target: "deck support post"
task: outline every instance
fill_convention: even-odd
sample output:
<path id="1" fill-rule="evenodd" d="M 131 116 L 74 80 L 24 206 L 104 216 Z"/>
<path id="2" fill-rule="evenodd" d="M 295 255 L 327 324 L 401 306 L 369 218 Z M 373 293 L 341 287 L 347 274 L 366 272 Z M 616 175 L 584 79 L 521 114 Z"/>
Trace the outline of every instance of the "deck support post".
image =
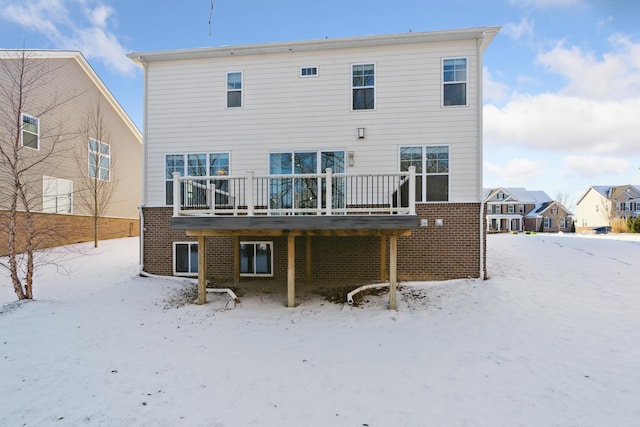
<path id="1" fill-rule="evenodd" d="M 201 305 L 206 303 L 206 242 L 206 237 L 200 234 L 198 237 L 198 304 Z"/>
<path id="2" fill-rule="evenodd" d="M 305 239 L 306 248 L 305 252 L 306 274 L 306 281 L 309 286 L 311 283 L 311 236 L 307 235 Z"/>
<path id="3" fill-rule="evenodd" d="M 291 308 L 295 307 L 295 234 L 288 234 L 287 238 L 288 240 L 288 262 L 287 285 L 288 302 L 287 306 Z"/>
<path id="4" fill-rule="evenodd" d="M 240 240 L 238 236 L 234 236 L 234 284 L 235 286 L 239 285 L 240 277 Z"/>
<path id="5" fill-rule="evenodd" d="M 397 272 L 397 236 L 394 234 L 390 236 L 390 252 L 389 257 L 390 269 L 389 276 L 390 274 L 389 283 L 390 284 L 389 291 L 389 310 L 396 310 L 397 308 L 396 290 Z"/>

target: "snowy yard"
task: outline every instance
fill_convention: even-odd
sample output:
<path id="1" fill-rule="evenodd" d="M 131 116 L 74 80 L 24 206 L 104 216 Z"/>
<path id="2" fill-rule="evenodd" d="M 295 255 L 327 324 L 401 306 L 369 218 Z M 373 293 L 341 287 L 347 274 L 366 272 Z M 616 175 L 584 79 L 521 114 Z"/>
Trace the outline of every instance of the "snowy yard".
<path id="1" fill-rule="evenodd" d="M 67 262 L 68 275 L 47 266 L 38 275 L 33 302 L 17 303 L 6 274 L 0 284 L 0 426 L 409 426 L 442 425 L 605 426 L 640 425 L 640 239 L 633 236 L 509 235 L 488 235 L 488 266 L 491 279 L 401 284 L 398 312 L 386 310 L 387 295 L 371 296 L 360 308 L 334 304 L 320 298 L 303 300 L 294 310 L 285 308 L 282 301 L 246 294 L 235 308 L 225 310 L 226 296 L 217 295 L 205 306 L 176 304 L 188 285 L 174 279 L 137 277 L 137 239 L 103 241 L 99 250 L 83 244 Z"/>

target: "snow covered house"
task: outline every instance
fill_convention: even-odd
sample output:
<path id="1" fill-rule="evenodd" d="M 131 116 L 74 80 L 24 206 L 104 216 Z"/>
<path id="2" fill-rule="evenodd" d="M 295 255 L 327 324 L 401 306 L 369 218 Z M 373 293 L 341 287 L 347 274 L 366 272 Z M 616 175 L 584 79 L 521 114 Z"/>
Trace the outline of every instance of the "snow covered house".
<path id="1" fill-rule="evenodd" d="M 487 232 L 525 231 L 564 232 L 570 231 L 573 223 L 573 214 L 564 206 L 560 202 L 552 200 L 544 191 L 529 191 L 521 187 L 505 188 L 485 189 L 486 215 Z"/>
<path id="2" fill-rule="evenodd" d="M 17 211 L 15 234 L 19 236 L 17 247 L 22 248 L 20 240 L 26 210 L 32 213 L 34 246 L 40 248 L 92 240 L 94 236 L 94 211 L 93 194 L 98 194 L 98 239 L 104 239 L 139 235 L 139 218 L 138 207 L 142 194 L 141 186 L 142 134 L 80 52 L 52 50 L 0 50 L 0 140 L 1 146 L 0 168 L 0 256 L 8 252 L 8 240 L 11 218 L 10 212 Z M 12 210 L 12 187 L 17 172 L 26 191 L 24 199 Z"/>
<path id="3" fill-rule="evenodd" d="M 613 219 L 620 219 L 625 220 L 630 216 L 633 218 L 640 216 L 640 185 L 633 185 L 627 184 L 618 186 L 591 186 L 582 196 L 577 203 L 577 231 L 585 231 L 594 229 L 600 227 L 611 227 Z"/>
<path id="4" fill-rule="evenodd" d="M 499 30 L 498 26 L 469 29 L 166 51 L 128 54 L 145 71 L 144 164 L 142 220 L 142 267 L 145 272 L 163 275 L 199 275 L 199 302 L 205 302 L 205 279 L 217 283 L 258 277 L 286 281 L 289 307 L 295 305 L 295 280 L 330 280 L 335 278 L 390 282 L 390 307 L 395 307 L 395 280 L 437 280 L 484 276 L 485 245 L 482 196 L 482 54 Z"/>

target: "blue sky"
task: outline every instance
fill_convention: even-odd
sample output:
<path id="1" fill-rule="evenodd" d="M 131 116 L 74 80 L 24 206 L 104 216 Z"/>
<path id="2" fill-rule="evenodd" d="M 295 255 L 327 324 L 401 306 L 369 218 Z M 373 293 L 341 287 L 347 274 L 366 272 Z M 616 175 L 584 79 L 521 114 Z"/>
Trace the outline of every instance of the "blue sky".
<path id="1" fill-rule="evenodd" d="M 502 30 L 485 53 L 484 160 L 484 186 L 524 187 L 530 190 L 543 190 L 553 197 L 560 194 L 574 201 L 591 185 L 640 184 L 640 8 L 640 0 L 452 0 L 446 2 L 432 2 L 421 0 L 327 0 L 312 2 L 285 0 L 213 0 L 213 15 L 209 26 L 211 0 L 161 1 L 125 0 L 0 0 L 0 48 L 79 49 L 135 122 L 142 127 L 142 72 L 124 55 L 133 51 L 146 51 L 396 33 L 500 25 Z"/>

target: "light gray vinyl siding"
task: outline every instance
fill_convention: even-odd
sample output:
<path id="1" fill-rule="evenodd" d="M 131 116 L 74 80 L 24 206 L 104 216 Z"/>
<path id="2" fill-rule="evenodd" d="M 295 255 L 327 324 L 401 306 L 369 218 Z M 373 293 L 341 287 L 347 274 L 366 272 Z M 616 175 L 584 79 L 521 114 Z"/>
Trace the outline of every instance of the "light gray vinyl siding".
<path id="1" fill-rule="evenodd" d="M 395 172 L 399 169 L 398 147 L 406 145 L 431 145 L 446 144 L 450 146 L 450 202 L 479 201 L 479 135 L 477 87 L 478 64 L 476 41 L 454 41 L 421 44 L 334 50 L 285 54 L 256 55 L 209 59 L 152 62 L 147 65 L 146 158 L 146 193 L 144 203 L 148 206 L 163 206 L 165 201 L 165 155 L 175 153 L 230 152 L 231 175 L 245 175 L 249 169 L 260 175 L 268 173 L 268 153 L 278 151 L 336 149 L 354 152 L 355 163 L 347 172 Z M 468 57 L 468 106 L 442 108 L 442 58 Z M 375 63 L 376 110 L 351 111 L 351 65 Z M 241 71 L 243 75 L 243 104 L 241 108 L 226 108 L 226 72 Z M 299 68 L 311 64 L 318 67 L 318 77 L 299 78 Z M 356 128 L 367 128 L 365 140 L 356 139 Z"/>

